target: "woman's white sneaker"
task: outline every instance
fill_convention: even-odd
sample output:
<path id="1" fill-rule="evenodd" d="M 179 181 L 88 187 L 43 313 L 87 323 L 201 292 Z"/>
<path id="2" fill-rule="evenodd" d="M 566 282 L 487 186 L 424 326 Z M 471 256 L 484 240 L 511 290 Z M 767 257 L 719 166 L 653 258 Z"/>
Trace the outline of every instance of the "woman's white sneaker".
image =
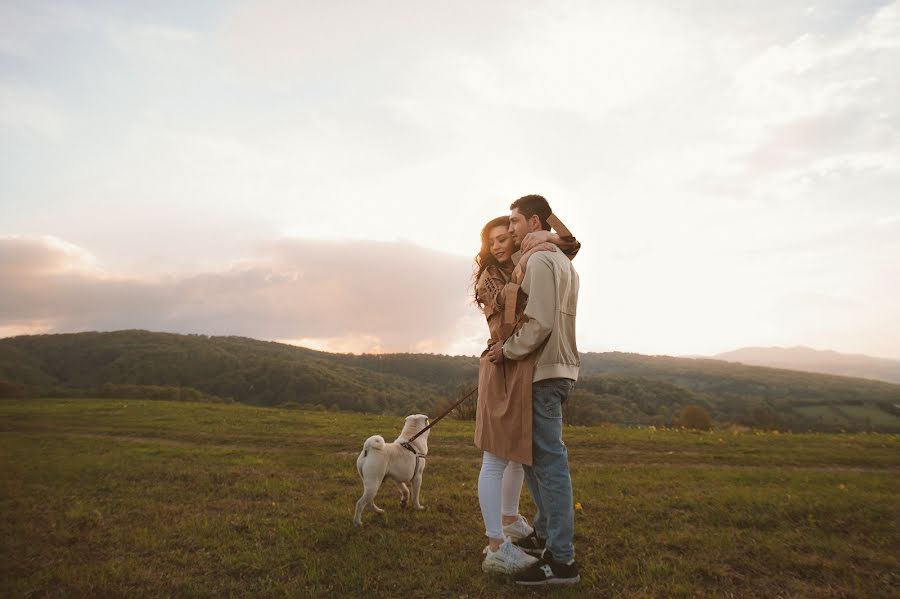
<path id="1" fill-rule="evenodd" d="M 514 542 L 522 538 L 529 536 L 534 530 L 529 524 L 525 518 L 520 514 L 515 522 L 503 526 L 503 531 L 504 535 Z"/>
<path id="2" fill-rule="evenodd" d="M 482 564 L 483 571 L 487 573 L 513 574 L 524 570 L 538 561 L 535 557 L 529 555 L 514 545 L 507 538 L 500 546 L 497 551 L 486 550 L 486 556 Z"/>

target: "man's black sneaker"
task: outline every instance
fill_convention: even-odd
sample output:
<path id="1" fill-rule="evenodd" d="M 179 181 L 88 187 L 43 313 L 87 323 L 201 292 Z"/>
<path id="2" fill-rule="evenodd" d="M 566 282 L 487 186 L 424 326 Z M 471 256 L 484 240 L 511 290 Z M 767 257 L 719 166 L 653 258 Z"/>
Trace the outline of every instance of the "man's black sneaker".
<path id="1" fill-rule="evenodd" d="M 527 553 L 536 557 L 541 557 L 547 540 L 537 537 L 533 530 L 528 536 L 521 538 L 517 541 L 514 544 Z"/>
<path id="2" fill-rule="evenodd" d="M 567 564 L 553 561 L 551 553 L 547 551 L 541 559 L 513 577 L 516 583 L 522 585 L 559 585 L 574 584 L 580 581 L 577 565 L 573 560 L 571 564 Z"/>

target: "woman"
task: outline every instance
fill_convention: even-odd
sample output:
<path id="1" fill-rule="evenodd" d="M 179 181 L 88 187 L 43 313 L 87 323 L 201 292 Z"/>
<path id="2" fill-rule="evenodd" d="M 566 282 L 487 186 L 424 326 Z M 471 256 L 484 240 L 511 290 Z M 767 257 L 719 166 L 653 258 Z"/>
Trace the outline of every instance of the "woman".
<path id="1" fill-rule="evenodd" d="M 532 358 L 495 365 L 487 360 L 487 349 L 481 356 L 476 421 L 475 445 L 484 451 L 478 487 L 479 500 L 489 542 L 482 567 L 485 572 L 511 573 L 525 568 L 536 560 L 510 542 L 529 535 L 533 530 L 517 510 L 524 476 L 522 464 L 531 464 L 531 386 L 534 362 Z M 548 232 L 533 233 L 521 243 L 528 251 L 519 259 L 517 268 L 513 262 L 515 243 L 509 231 L 509 217 L 498 217 L 488 222 L 481 231 L 481 248 L 475 259 L 475 301 L 485 315 L 490 333 L 489 348 L 496 343 L 503 343 L 516 329 L 524 311 L 526 296 L 518 287 L 529 257 L 536 251 L 557 251 L 558 244 L 571 258 L 579 248 L 574 238 L 563 239 Z"/>

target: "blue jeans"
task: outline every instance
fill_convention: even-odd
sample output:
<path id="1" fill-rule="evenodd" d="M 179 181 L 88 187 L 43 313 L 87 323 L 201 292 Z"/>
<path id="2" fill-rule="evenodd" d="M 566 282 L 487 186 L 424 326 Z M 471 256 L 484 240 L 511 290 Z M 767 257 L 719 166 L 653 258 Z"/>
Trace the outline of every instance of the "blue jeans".
<path id="1" fill-rule="evenodd" d="M 566 562 L 574 558 L 574 511 L 572 487 L 566 447 L 562 440 L 562 404 L 567 398 L 574 385 L 574 381 L 566 378 L 556 378 L 538 381 L 533 384 L 533 465 L 524 467 L 526 480 L 538 511 L 533 523 L 537 536 L 546 539 L 546 546 L 555 561 Z"/>

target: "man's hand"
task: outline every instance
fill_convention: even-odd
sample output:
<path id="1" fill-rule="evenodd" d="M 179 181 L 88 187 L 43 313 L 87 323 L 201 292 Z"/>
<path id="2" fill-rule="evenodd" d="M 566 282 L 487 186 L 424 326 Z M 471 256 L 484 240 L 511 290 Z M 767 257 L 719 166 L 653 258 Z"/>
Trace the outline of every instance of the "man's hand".
<path id="1" fill-rule="evenodd" d="M 558 243 L 559 241 L 558 235 L 546 230 L 541 230 L 528 233 L 521 242 L 520 248 L 523 253 L 526 253 L 538 245 L 545 242 Z M 557 240 L 554 242 L 554 237 Z"/>
<path id="2" fill-rule="evenodd" d="M 489 361 L 494 364 L 497 365 L 501 364 L 505 358 L 502 351 L 502 343 L 496 343 L 489 349 L 488 354 Z"/>

